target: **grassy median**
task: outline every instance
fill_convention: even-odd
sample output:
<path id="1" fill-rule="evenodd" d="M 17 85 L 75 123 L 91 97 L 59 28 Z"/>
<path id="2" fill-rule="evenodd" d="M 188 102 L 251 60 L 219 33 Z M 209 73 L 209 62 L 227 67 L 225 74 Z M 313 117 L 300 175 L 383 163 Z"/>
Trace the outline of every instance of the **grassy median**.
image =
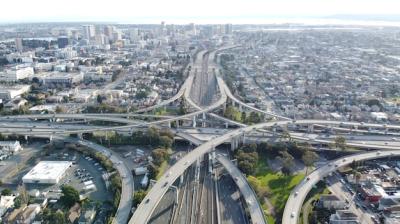
<path id="1" fill-rule="evenodd" d="M 284 207 L 292 189 L 298 184 L 299 184 L 304 177 L 302 173 L 290 175 L 285 175 L 280 172 L 278 172 L 271 170 L 267 162 L 266 158 L 261 157 L 258 161 L 256 174 L 253 176 L 248 176 L 248 180 L 257 194 L 261 203 L 267 218 L 269 224 L 274 223 L 280 223 L 281 218 L 283 213 Z"/>

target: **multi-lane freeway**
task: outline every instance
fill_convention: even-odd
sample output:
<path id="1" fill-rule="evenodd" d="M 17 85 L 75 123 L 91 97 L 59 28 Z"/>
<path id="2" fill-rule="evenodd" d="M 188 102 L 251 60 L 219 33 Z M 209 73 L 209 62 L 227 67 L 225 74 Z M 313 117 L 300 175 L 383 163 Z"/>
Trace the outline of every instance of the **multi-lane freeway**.
<path id="1" fill-rule="evenodd" d="M 2 119 L 20 120 L 33 119 L 70 119 L 99 120 L 120 123 L 125 125 L 103 127 L 83 126 L 77 129 L 61 128 L 32 128 L 31 130 L 23 129 L 19 127 L 4 129 L 4 133 L 27 135 L 62 135 L 88 133 L 96 131 L 127 130 L 133 128 L 148 127 L 154 125 L 160 125 L 182 120 L 191 120 L 197 116 L 207 114 L 228 123 L 236 124 L 211 112 L 226 104 L 228 98 L 242 107 L 265 114 L 280 120 L 248 126 L 236 122 L 239 128 L 216 137 L 204 143 L 197 141 L 198 147 L 183 157 L 165 173 L 153 187 L 139 206 L 129 222 L 137 224 L 147 223 L 158 203 L 171 185 L 199 158 L 203 158 L 205 154 L 213 150 L 220 144 L 242 138 L 246 133 L 261 129 L 269 129 L 277 127 L 284 127 L 290 124 L 330 127 L 351 130 L 357 127 L 355 131 L 363 132 L 367 129 L 380 129 L 380 133 L 386 134 L 390 131 L 400 131 L 400 125 L 375 124 L 352 122 L 346 122 L 319 120 L 294 120 L 250 106 L 242 102 L 234 96 L 219 75 L 217 67 L 213 61 L 215 51 L 202 51 L 192 65 L 192 69 L 178 93 L 172 98 L 152 107 L 137 112 L 143 112 L 155 109 L 173 102 L 184 96 L 186 102 L 196 110 L 184 115 L 171 117 L 171 116 L 164 117 L 160 120 L 145 122 L 128 119 L 129 117 L 142 116 L 146 115 L 106 116 L 99 114 L 63 114 L 41 115 L 29 115 L 14 117 L 10 116 Z M 347 163 L 352 157 L 342 160 L 334 161 L 331 165 L 323 166 L 311 174 L 310 181 L 303 181 L 290 196 L 284 215 L 283 223 L 295 223 L 303 200 L 311 182 Z M 117 223 L 124 223 L 129 215 L 130 205 L 125 199 L 131 198 L 133 190 L 131 175 L 127 174 L 123 181 L 123 185 L 131 185 L 131 189 L 123 191 L 124 196 L 117 212 Z M 383 145 L 366 141 L 365 143 L 349 142 L 350 145 L 362 148 L 376 148 L 390 150 L 400 149 L 398 145 Z M 383 152 L 358 155 L 358 159 L 380 158 L 385 156 L 396 155 L 395 151 L 385 151 Z M 333 140 L 315 139 L 294 136 L 297 140 L 320 142 L 325 144 Z M 120 157 L 112 156 L 112 160 L 116 164 L 118 171 L 124 173 L 127 167 L 121 167 Z M 193 88 L 195 80 L 201 84 L 200 88 Z M 232 172 L 234 168 L 225 163 L 225 168 Z M 182 133 L 177 133 L 186 139 L 191 137 Z M 259 224 L 263 220 L 259 218 L 254 218 Z M 302 200 L 294 200 L 295 197 Z"/>
<path id="2" fill-rule="evenodd" d="M 287 121 L 275 121 L 258 124 L 253 125 L 234 130 L 212 140 L 204 143 L 187 154 L 167 171 L 168 175 L 164 174 L 149 192 L 145 199 L 145 203 L 141 203 L 132 218 L 130 223 L 140 224 L 145 223 L 159 201 L 165 193 L 167 188 L 195 161 L 209 152 L 215 149 L 215 147 L 225 142 L 235 138 L 253 130 L 269 128 L 279 126 L 285 126 L 294 122 L 286 120 Z M 298 124 L 305 125 L 310 124 L 333 125 L 362 125 L 356 122 L 344 122 L 320 120 L 299 120 L 295 122 Z M 400 130 L 400 126 L 396 125 L 387 125 L 379 124 L 363 123 L 362 126 L 366 127 L 381 128 L 387 128 Z M 385 146 L 385 149 L 390 150 L 396 150 L 400 147 L 394 146 Z M 377 148 L 376 145 L 363 144 L 364 147 Z"/>
<path id="3" fill-rule="evenodd" d="M 250 214 L 251 220 L 253 224 L 262 224 L 267 222 L 264 217 L 264 213 L 262 208 L 258 202 L 257 196 L 247 181 L 246 177 L 244 177 L 240 170 L 228 159 L 224 156 L 218 155 L 217 159 L 225 168 L 234 180 L 240 191 L 247 205 L 248 210 Z"/>

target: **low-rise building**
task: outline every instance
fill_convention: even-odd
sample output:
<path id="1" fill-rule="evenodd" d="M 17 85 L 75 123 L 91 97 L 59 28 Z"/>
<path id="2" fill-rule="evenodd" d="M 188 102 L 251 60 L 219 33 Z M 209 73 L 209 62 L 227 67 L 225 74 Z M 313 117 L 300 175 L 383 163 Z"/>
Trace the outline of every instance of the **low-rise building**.
<path id="1" fill-rule="evenodd" d="M 357 215 L 356 215 L 350 211 L 346 210 L 339 210 L 335 212 L 337 213 L 331 215 L 330 218 L 329 223 L 332 224 L 359 224 L 358 218 Z"/>
<path id="2" fill-rule="evenodd" d="M 34 70 L 32 66 L 28 65 L 18 65 L 13 68 L 9 69 L 8 69 L 2 72 L 0 72 L 0 81 L 9 82 L 15 82 L 19 80 L 32 77 L 34 74 Z"/>
<path id="3" fill-rule="evenodd" d="M 31 87 L 30 85 L 22 85 L 8 86 L 4 86 L 0 85 L 0 99 L 5 100 L 10 100 L 22 95 L 23 94 L 29 92 Z"/>
<path id="4" fill-rule="evenodd" d="M 18 151 L 23 150 L 22 146 L 21 146 L 19 141 L 0 141 L 0 150 L 3 151 L 12 152 L 16 152 Z"/>
<path id="5" fill-rule="evenodd" d="M 337 196 L 333 195 L 321 195 L 320 200 L 319 198 L 318 206 L 324 208 L 329 209 L 333 209 L 335 210 L 340 209 L 344 209 L 346 205 L 346 203 L 342 200 L 340 200 Z"/>
<path id="6" fill-rule="evenodd" d="M 0 221 L 2 221 L 1 218 L 5 213 L 8 209 L 14 206 L 14 202 L 15 196 L 0 196 Z"/>
<path id="7" fill-rule="evenodd" d="M 72 162 L 68 161 L 41 161 L 26 174 L 22 179 L 23 183 L 47 184 L 54 184 L 58 183 L 68 169 L 72 166 Z"/>
<path id="8" fill-rule="evenodd" d="M 18 224 L 31 224 L 35 218 L 37 214 L 41 211 L 41 206 L 38 204 L 30 204 L 18 215 L 15 223 Z"/>
<path id="9" fill-rule="evenodd" d="M 81 216 L 79 217 L 78 224 L 92 224 L 96 214 L 96 210 L 93 209 L 95 208 L 90 208 L 92 209 L 86 209 L 86 210 L 82 212 Z"/>

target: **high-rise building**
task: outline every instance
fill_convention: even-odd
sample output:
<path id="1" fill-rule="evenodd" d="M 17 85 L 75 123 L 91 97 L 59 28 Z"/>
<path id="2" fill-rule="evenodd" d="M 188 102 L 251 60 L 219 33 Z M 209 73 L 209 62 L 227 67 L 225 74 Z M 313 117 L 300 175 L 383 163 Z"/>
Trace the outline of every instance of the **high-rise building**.
<path id="1" fill-rule="evenodd" d="M 225 27 L 225 34 L 229 34 L 228 35 L 232 34 L 233 30 L 232 24 L 226 24 Z"/>
<path id="2" fill-rule="evenodd" d="M 17 51 L 21 52 L 23 51 L 23 47 L 22 38 L 15 38 L 15 46 Z"/>
<path id="3" fill-rule="evenodd" d="M 140 40 L 139 31 L 139 29 L 137 28 L 133 28 L 130 32 L 130 41 L 133 42 Z"/>
<path id="4" fill-rule="evenodd" d="M 69 45 L 69 38 L 65 36 L 61 37 L 60 36 L 57 40 L 58 48 L 64 48 Z"/>
<path id="5" fill-rule="evenodd" d="M 113 26 L 108 25 L 104 27 L 104 36 L 105 34 L 108 38 L 112 38 L 113 37 L 113 33 L 115 29 L 114 30 L 114 26 Z"/>
<path id="6" fill-rule="evenodd" d="M 194 23 L 190 23 L 188 27 L 189 31 L 192 35 L 196 35 L 197 34 L 196 27 Z"/>
<path id="7" fill-rule="evenodd" d="M 88 40 L 90 40 L 95 37 L 95 33 L 96 34 L 94 25 L 84 25 L 83 28 L 84 38 Z"/>
<path id="8" fill-rule="evenodd" d="M 160 27 L 159 33 L 160 35 L 164 35 L 166 30 L 166 26 L 164 21 L 162 21 Z"/>
<path id="9" fill-rule="evenodd" d="M 113 32 L 113 36 L 112 40 L 115 41 L 121 40 L 122 38 L 122 32 L 118 30 L 117 30 Z"/>
<path id="10" fill-rule="evenodd" d="M 103 34 L 99 34 L 95 36 L 95 40 L 96 44 L 102 45 L 109 44 L 109 40 L 108 36 L 107 36 Z"/>

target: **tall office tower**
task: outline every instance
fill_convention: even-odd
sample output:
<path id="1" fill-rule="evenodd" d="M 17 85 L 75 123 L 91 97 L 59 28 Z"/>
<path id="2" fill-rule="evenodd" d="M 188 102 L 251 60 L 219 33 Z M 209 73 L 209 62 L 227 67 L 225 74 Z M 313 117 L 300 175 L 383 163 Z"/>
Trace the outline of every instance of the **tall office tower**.
<path id="1" fill-rule="evenodd" d="M 233 29 L 232 24 L 226 24 L 225 27 L 225 34 L 228 34 L 229 35 L 233 33 Z"/>
<path id="2" fill-rule="evenodd" d="M 84 25 L 83 28 L 84 38 L 90 41 L 93 37 L 94 39 L 96 32 L 95 34 L 95 29 L 94 25 Z"/>
<path id="3" fill-rule="evenodd" d="M 164 21 L 162 21 L 159 29 L 159 35 L 164 35 L 166 30 L 166 26 Z"/>
<path id="4" fill-rule="evenodd" d="M 113 32 L 112 39 L 114 41 L 118 41 L 122 39 L 122 32 L 118 30 L 117 30 Z"/>
<path id="5" fill-rule="evenodd" d="M 22 38 L 15 38 L 15 46 L 17 51 L 21 52 L 23 51 L 23 47 Z"/>
<path id="6" fill-rule="evenodd" d="M 112 38 L 113 37 L 113 33 L 115 29 L 114 30 L 114 26 L 113 26 L 108 25 L 104 27 L 104 36 L 105 34 L 108 38 Z"/>
<path id="7" fill-rule="evenodd" d="M 133 28 L 130 32 L 130 41 L 133 42 L 140 40 L 139 29 L 137 28 Z"/>
<path id="8" fill-rule="evenodd" d="M 72 30 L 71 33 L 71 38 L 75 40 L 78 40 L 79 38 L 79 31 L 77 30 Z"/>
<path id="9" fill-rule="evenodd" d="M 194 35 L 196 35 L 197 31 L 196 33 L 196 27 L 194 23 L 190 23 L 189 26 L 189 32 Z"/>
<path id="10" fill-rule="evenodd" d="M 103 34 L 98 34 L 95 36 L 95 40 L 96 44 L 102 45 L 109 44 L 109 40 L 108 36 L 107 36 Z"/>
<path id="11" fill-rule="evenodd" d="M 174 24 L 169 24 L 171 25 L 167 26 L 167 34 L 170 35 L 174 36 L 176 29 Z"/>
<path id="12" fill-rule="evenodd" d="M 61 37 L 60 36 L 57 40 L 58 48 L 65 48 L 69 43 L 69 38 L 65 36 Z"/>

